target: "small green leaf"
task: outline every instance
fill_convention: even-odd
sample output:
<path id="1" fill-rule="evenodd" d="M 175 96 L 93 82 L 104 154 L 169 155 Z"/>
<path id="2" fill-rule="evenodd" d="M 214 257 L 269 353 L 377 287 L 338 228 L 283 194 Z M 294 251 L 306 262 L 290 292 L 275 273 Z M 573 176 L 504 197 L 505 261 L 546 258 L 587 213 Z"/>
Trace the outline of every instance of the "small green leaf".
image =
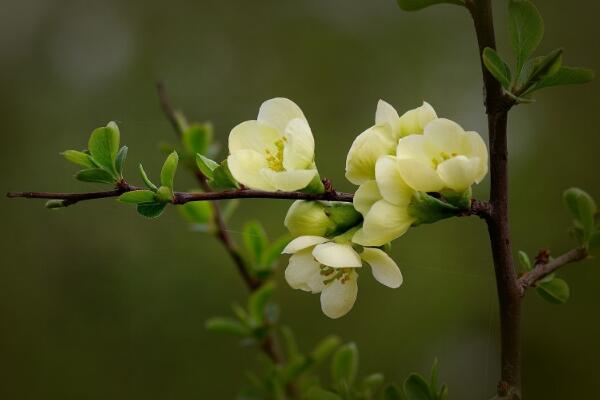
<path id="1" fill-rule="evenodd" d="M 260 270 L 271 270 L 273 266 L 279 259 L 283 250 L 291 240 L 291 236 L 286 234 L 280 237 L 275 240 L 262 252 L 258 265 L 260 268 Z"/>
<path id="2" fill-rule="evenodd" d="M 118 127 L 114 122 L 110 122 L 106 127 L 98 128 L 93 131 L 88 142 L 88 149 L 92 157 L 97 164 L 111 173 L 116 174 L 115 162 L 117 153 L 119 149 L 120 135 Z"/>
<path id="3" fill-rule="evenodd" d="M 167 203 L 154 202 L 156 203 L 143 203 L 137 205 L 137 212 L 141 215 L 147 218 L 156 218 L 160 216 L 163 212 L 165 208 Z"/>
<path id="4" fill-rule="evenodd" d="M 525 61 L 534 51 L 542 40 L 544 33 L 544 25 L 542 17 L 536 7 L 529 0 L 510 0 L 508 8 L 509 17 L 508 24 L 508 29 L 510 37 L 511 45 L 517 56 L 517 72 L 519 72 Z"/>
<path id="5" fill-rule="evenodd" d="M 569 85 L 582 84 L 587 83 L 594 79 L 595 73 L 591 69 L 568 67 L 561 67 L 556 73 L 541 80 L 529 91 L 532 92 L 544 88 L 556 86 Z"/>
<path id="6" fill-rule="evenodd" d="M 409 213 L 411 216 L 415 218 L 414 226 L 421 224 L 436 222 L 440 220 L 458 215 L 460 211 L 459 209 L 434 197 L 423 192 L 416 192 L 412 199 L 412 200 L 408 207 Z"/>
<path id="7" fill-rule="evenodd" d="M 341 386 L 352 386 L 353 383 L 356 377 L 358 366 L 358 351 L 357 346 L 353 343 L 348 343 L 337 350 L 333 357 L 331 368 L 332 380 Z"/>
<path id="8" fill-rule="evenodd" d="M 233 200 L 226 201 L 224 206 L 222 210 L 222 216 L 224 220 L 224 221 L 228 221 L 233 215 L 240 203 L 240 199 L 231 199 Z"/>
<path id="9" fill-rule="evenodd" d="M 143 167 L 141 163 L 140 163 L 138 168 L 143 181 L 146 186 L 150 189 L 154 191 L 157 191 L 157 186 L 150 180 Z"/>
<path id="10" fill-rule="evenodd" d="M 247 251 L 253 265 L 257 265 L 262 255 L 263 251 L 267 248 L 269 241 L 266 233 L 261 223 L 257 221 L 249 221 L 244 226 L 242 234 L 244 245 Z"/>
<path id="11" fill-rule="evenodd" d="M 49 200 L 45 203 L 45 207 L 49 209 L 57 209 L 64 208 L 66 207 L 65 202 L 65 200 L 57 199 L 52 199 L 54 200 Z"/>
<path id="12" fill-rule="evenodd" d="M 403 388 L 406 400 L 430 400 L 429 390 L 429 386 L 422 376 L 413 372 L 404 382 Z"/>
<path id="13" fill-rule="evenodd" d="M 583 235 L 583 244 L 588 242 L 595 230 L 595 215 L 597 211 L 597 207 L 593 198 L 586 192 L 577 188 L 571 188 L 564 192 L 563 196 L 565 203 L 575 218 L 575 219 L 580 225 Z"/>
<path id="14" fill-rule="evenodd" d="M 341 342 L 340 338 L 334 335 L 330 335 L 322 340 L 318 343 L 310 354 L 311 358 L 318 364 L 322 362 L 332 354 L 339 346 Z"/>
<path id="15" fill-rule="evenodd" d="M 564 280 L 559 278 L 556 278 L 552 280 L 547 282 L 537 282 L 536 290 L 540 296 L 549 302 L 555 304 L 564 304 L 569 299 L 570 295 L 570 289 L 568 285 Z"/>
<path id="16" fill-rule="evenodd" d="M 439 365 L 438 360 L 439 359 L 435 358 L 431 369 L 429 388 L 430 396 L 434 400 L 437 395 L 437 389 L 439 373 Z"/>
<path id="17" fill-rule="evenodd" d="M 445 3 L 450 4 L 460 5 L 464 5 L 464 1 L 458 0 L 397 0 L 398 5 L 402 10 L 409 11 L 414 11 L 422 9 L 432 5 Z"/>
<path id="18" fill-rule="evenodd" d="M 215 317 L 206 321 L 205 327 L 209 331 L 213 332 L 233 334 L 234 335 L 243 337 L 247 337 L 251 335 L 251 331 L 245 326 L 239 322 L 231 318 L 219 317 Z"/>
<path id="19" fill-rule="evenodd" d="M 182 133 L 182 141 L 187 153 L 191 155 L 200 154 L 206 154 L 212 141 L 213 133 L 213 129 L 212 124 L 208 123 L 203 124 L 193 124 L 188 127 Z"/>
<path id="20" fill-rule="evenodd" d="M 227 160 L 224 160 L 218 167 L 213 170 L 213 175 L 212 184 L 213 188 L 218 189 L 235 189 L 239 187 L 236 181 L 233 177 L 227 166 Z"/>
<path id="21" fill-rule="evenodd" d="M 115 163 L 116 170 L 119 176 L 122 177 L 123 175 L 123 169 L 125 161 L 128 152 L 128 148 L 127 146 L 123 146 L 118 152 L 116 156 Z"/>
<path id="22" fill-rule="evenodd" d="M 119 196 L 118 200 L 124 203 L 138 204 L 143 203 L 151 203 L 155 201 L 155 192 L 148 190 L 136 190 L 134 191 L 126 192 Z"/>
<path id="23" fill-rule="evenodd" d="M 171 188 L 164 186 L 160 186 L 156 192 L 156 198 L 157 202 L 168 203 L 172 201 L 173 199 L 173 192 Z"/>
<path id="24" fill-rule="evenodd" d="M 179 158 L 177 152 L 173 151 L 167 158 L 164 163 L 162 167 L 160 177 L 161 185 L 169 188 L 173 190 L 174 184 L 174 179 L 177 168 Z"/>
<path id="25" fill-rule="evenodd" d="M 181 214 L 184 219 L 188 222 L 195 224 L 207 224 L 211 222 L 213 215 L 213 211 L 212 207 L 210 203 L 205 201 L 197 201 L 193 202 L 189 202 L 177 207 Z"/>
<path id="26" fill-rule="evenodd" d="M 206 157 L 201 154 L 196 154 L 196 163 L 198 167 L 202 174 L 210 180 L 214 179 L 213 178 L 213 171 L 219 167 L 219 164 L 212 160 Z"/>
<path id="27" fill-rule="evenodd" d="M 281 326 L 281 333 L 282 341 L 284 346 L 286 358 L 289 360 L 293 360 L 302 357 L 302 355 L 299 350 L 297 342 L 294 334 L 291 328 L 287 326 Z"/>
<path id="28" fill-rule="evenodd" d="M 262 324 L 264 318 L 265 312 L 265 307 L 272 297 L 275 289 L 275 285 L 271 282 L 268 282 L 252 293 L 249 298 L 248 305 L 248 309 L 251 316 L 258 324 Z"/>
<path id="29" fill-rule="evenodd" d="M 306 187 L 300 190 L 302 192 L 306 193 L 321 194 L 325 192 L 325 188 L 323 183 L 317 171 L 314 176 L 313 178 Z"/>
<path id="30" fill-rule="evenodd" d="M 516 94 L 520 96 L 525 96 L 535 90 L 537 83 L 544 79 L 551 77 L 559 71 L 562 65 L 562 49 L 556 49 L 547 55 L 530 60 L 525 68 L 523 68 L 523 74 L 528 73 L 528 77 L 521 78 L 526 80 Z"/>
<path id="31" fill-rule="evenodd" d="M 363 391 L 367 392 L 369 396 L 368 398 L 372 398 L 372 395 L 377 392 L 377 391 L 381 386 L 384 382 L 384 375 L 380 373 L 373 373 L 363 379 L 361 386 Z"/>
<path id="32" fill-rule="evenodd" d="M 316 386 L 309 389 L 306 395 L 305 400 L 342 400 L 342 397 L 335 393 Z"/>
<path id="33" fill-rule="evenodd" d="M 89 154 L 80 151 L 72 150 L 67 150 L 59 154 L 61 154 L 68 161 L 77 165 L 82 166 L 86 168 L 94 168 L 95 166 Z"/>
<path id="34" fill-rule="evenodd" d="M 520 272 L 527 272 L 531 270 L 532 269 L 532 265 L 529 256 L 523 251 L 519 250 L 518 253 L 518 259 L 520 268 Z"/>
<path id="35" fill-rule="evenodd" d="M 91 182 L 112 184 L 115 183 L 115 179 L 110 173 L 103 169 L 97 168 L 92 168 L 88 169 L 82 170 L 75 175 L 76 179 L 85 182 Z"/>
<path id="36" fill-rule="evenodd" d="M 494 49 L 488 47 L 484 49 L 483 56 L 483 60 L 484 64 L 488 70 L 501 85 L 503 88 L 508 89 L 511 83 L 512 78 L 510 69 L 503 59 L 502 59 Z"/>
<path id="37" fill-rule="evenodd" d="M 384 390 L 383 397 L 384 400 L 402 400 L 402 393 L 400 388 L 395 384 L 388 384 Z"/>

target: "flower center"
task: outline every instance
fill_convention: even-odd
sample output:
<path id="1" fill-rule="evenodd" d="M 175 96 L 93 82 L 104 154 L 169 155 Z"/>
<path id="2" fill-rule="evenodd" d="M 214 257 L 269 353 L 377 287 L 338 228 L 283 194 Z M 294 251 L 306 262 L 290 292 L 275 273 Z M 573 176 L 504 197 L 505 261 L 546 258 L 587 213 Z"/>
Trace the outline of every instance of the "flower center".
<path id="1" fill-rule="evenodd" d="M 439 164 L 454 157 L 458 156 L 458 153 L 454 152 L 450 153 L 444 152 L 442 152 L 438 154 L 438 156 L 433 158 L 432 160 L 432 164 L 434 168 L 437 168 Z"/>
<path id="2" fill-rule="evenodd" d="M 269 168 L 274 171 L 279 172 L 284 171 L 283 162 L 283 155 L 284 147 L 286 140 L 285 136 L 275 142 L 276 152 L 274 155 L 270 150 L 266 150 L 266 158 Z"/>
<path id="3" fill-rule="evenodd" d="M 323 280 L 323 282 L 326 286 L 335 280 L 339 280 L 341 284 L 345 284 L 346 282 L 350 280 L 351 275 L 353 268 L 334 268 L 326 266 L 320 265 L 320 275 L 327 279 Z"/>

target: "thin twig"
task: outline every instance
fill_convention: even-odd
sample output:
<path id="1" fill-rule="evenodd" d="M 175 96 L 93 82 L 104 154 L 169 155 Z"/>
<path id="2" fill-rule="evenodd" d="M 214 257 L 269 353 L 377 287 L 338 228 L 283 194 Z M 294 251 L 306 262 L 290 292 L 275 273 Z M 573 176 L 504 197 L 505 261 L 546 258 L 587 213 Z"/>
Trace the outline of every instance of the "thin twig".
<path id="1" fill-rule="evenodd" d="M 521 290 L 521 297 L 525 294 L 527 288 L 535 286 L 535 284 L 558 269 L 571 263 L 583 260 L 588 257 L 588 250 L 583 247 L 578 247 L 567 252 L 545 263 L 537 263 L 532 269 L 532 270 L 522 275 L 518 280 L 518 284 Z"/>

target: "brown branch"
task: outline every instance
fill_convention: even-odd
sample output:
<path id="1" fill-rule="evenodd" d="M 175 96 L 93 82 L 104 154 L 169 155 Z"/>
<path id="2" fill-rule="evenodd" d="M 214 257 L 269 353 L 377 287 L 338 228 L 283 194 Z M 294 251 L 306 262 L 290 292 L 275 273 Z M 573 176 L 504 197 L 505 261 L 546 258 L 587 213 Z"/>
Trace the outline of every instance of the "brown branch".
<path id="1" fill-rule="evenodd" d="M 490 201 L 493 213 L 486 219 L 492 250 L 500 312 L 501 346 L 501 376 L 498 386 L 498 395 L 506 399 L 521 399 L 521 349 L 520 338 L 521 298 L 512 256 L 508 215 L 507 114 L 513 103 L 506 98 L 498 81 L 492 76 L 483 63 L 483 52 L 486 47 L 496 48 L 491 0 L 467 0 L 465 4 L 471 13 L 474 23 L 477 39 L 484 86 L 484 102 L 487 116 L 490 147 L 490 174 L 491 178 Z"/>
<path id="2" fill-rule="evenodd" d="M 535 286 L 536 283 L 557 270 L 571 263 L 584 260 L 588 257 L 588 250 L 583 247 L 578 247 L 567 252 L 554 259 L 544 262 L 540 262 L 536 263 L 532 270 L 522 275 L 518 280 L 518 285 L 521 291 L 521 297 L 525 294 L 527 288 Z"/>

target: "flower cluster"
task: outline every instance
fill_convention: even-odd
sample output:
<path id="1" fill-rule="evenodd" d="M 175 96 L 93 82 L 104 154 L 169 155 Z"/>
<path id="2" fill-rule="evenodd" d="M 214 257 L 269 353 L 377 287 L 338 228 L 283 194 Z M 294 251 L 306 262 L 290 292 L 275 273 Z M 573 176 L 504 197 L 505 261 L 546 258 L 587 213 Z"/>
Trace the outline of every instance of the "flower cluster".
<path id="1" fill-rule="evenodd" d="M 358 186 L 352 205 L 334 202 L 297 201 L 290 207 L 284 223 L 294 238 L 282 252 L 291 256 L 284 276 L 292 288 L 320 294 L 322 311 L 331 318 L 341 317 L 351 309 L 356 299 L 358 272 L 364 263 L 369 264 L 374 278 L 388 287 L 397 288 L 402 284 L 402 273 L 382 247 L 405 233 L 411 226 L 432 222 L 455 215 L 470 204 L 471 186 L 481 181 L 487 173 L 488 158 L 486 145 L 478 133 L 465 131 L 455 122 L 438 117 L 434 109 L 427 103 L 400 116 L 390 104 L 380 100 L 376 109 L 375 125 L 358 135 L 351 147 L 346 159 L 346 178 Z M 252 189 L 269 190 L 322 192 L 323 188 L 314 160 L 314 139 L 306 118 L 299 107 L 289 99 L 275 98 L 261 104 L 257 120 L 243 122 L 231 130 L 227 165 L 232 175 L 238 182 Z"/>

